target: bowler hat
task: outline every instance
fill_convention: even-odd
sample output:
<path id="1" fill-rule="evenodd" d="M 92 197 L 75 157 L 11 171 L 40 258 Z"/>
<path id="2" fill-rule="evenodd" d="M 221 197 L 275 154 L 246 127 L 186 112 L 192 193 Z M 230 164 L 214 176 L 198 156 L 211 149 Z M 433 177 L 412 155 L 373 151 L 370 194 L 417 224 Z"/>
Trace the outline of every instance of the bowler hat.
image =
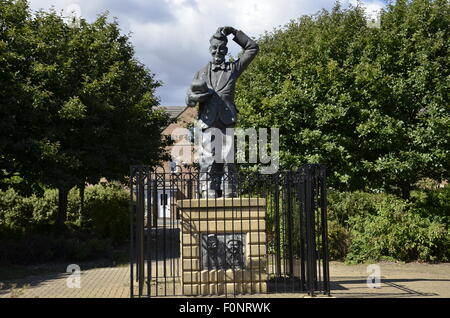
<path id="1" fill-rule="evenodd" d="M 191 91 L 194 96 L 199 97 L 207 96 L 211 94 L 210 90 L 204 80 L 196 80 L 198 79 L 194 80 L 193 81 L 191 85 Z"/>

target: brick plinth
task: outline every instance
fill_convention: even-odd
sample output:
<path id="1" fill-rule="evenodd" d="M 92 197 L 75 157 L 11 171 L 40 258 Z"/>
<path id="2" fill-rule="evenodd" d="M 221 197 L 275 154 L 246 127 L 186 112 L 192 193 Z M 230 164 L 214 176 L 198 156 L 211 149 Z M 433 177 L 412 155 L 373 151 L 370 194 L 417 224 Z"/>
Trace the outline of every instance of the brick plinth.
<path id="1" fill-rule="evenodd" d="M 267 292 L 266 256 L 267 252 L 265 227 L 266 205 L 265 199 L 259 198 L 220 198 L 216 199 L 203 199 L 181 200 L 177 202 L 181 217 L 181 265 L 182 269 L 181 278 L 183 295 L 212 295 L 235 294 L 263 293 Z M 245 251 L 243 268 L 237 269 L 203 269 L 201 239 L 202 235 L 219 234 L 241 234 L 245 235 Z"/>

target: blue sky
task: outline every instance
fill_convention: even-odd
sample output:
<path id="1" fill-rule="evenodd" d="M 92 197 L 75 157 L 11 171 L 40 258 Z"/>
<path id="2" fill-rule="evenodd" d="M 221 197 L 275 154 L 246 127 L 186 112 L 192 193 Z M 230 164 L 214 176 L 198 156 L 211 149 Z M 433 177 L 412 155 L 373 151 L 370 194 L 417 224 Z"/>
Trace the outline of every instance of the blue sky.
<path id="1" fill-rule="evenodd" d="M 210 60 L 208 50 L 210 36 L 221 26 L 232 26 L 243 31 L 249 35 L 256 38 L 265 32 L 284 25 L 292 19 L 296 19 L 302 15 L 315 13 L 323 8 L 331 9 L 336 0 L 176 0 L 29 0 L 30 6 L 33 10 L 43 9 L 47 10 L 52 6 L 58 11 L 69 12 L 76 11 L 89 21 L 93 21 L 98 14 L 109 11 L 111 17 L 117 17 L 123 33 L 127 34 L 131 32 L 131 40 L 135 47 L 138 60 L 146 65 L 164 85 L 156 91 L 161 101 L 161 105 L 168 106 L 184 106 L 184 97 L 195 72 Z M 385 6 L 384 0 L 366 0 L 362 1 L 369 15 Z M 230 53 L 234 56 L 241 50 L 234 42 L 230 40 L 229 45 Z M 355 4 L 356 0 L 341 0 L 344 6 L 350 3 Z"/>

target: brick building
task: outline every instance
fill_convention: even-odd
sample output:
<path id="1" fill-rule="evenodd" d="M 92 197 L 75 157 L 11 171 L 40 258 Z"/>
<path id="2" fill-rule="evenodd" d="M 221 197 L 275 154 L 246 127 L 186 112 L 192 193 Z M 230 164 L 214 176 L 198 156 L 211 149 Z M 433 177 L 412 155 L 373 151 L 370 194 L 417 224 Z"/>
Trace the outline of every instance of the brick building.
<path id="1" fill-rule="evenodd" d="M 157 204 L 158 208 L 158 223 L 161 223 L 165 219 L 169 219 L 176 220 L 178 213 L 176 206 L 176 200 L 186 198 L 185 190 L 171 184 L 170 180 L 174 174 L 183 171 L 183 163 L 170 160 L 163 163 L 156 171 L 161 177 L 164 173 L 166 181 L 163 187 L 160 183 L 157 192 L 158 200 Z M 194 123 L 197 117 L 197 109 L 192 107 L 182 106 L 161 106 L 160 108 L 164 109 L 175 121 L 163 130 L 163 135 L 170 136 L 175 129 L 180 128 L 188 128 L 190 124 Z M 176 145 L 176 144 L 167 148 L 168 153 L 170 154 Z"/>
<path id="2" fill-rule="evenodd" d="M 167 127 L 163 130 L 163 135 L 170 136 L 175 129 L 180 128 L 187 128 L 191 124 L 193 124 L 197 117 L 197 109 L 192 107 L 180 106 L 161 106 L 170 116 L 170 117 L 176 121 Z M 163 167 L 159 169 L 158 172 L 173 172 L 176 168 L 180 169 L 182 164 L 177 162 L 175 163 L 171 161 L 167 161 L 163 163 Z M 168 153 L 171 153 L 173 147 L 178 147 L 175 145 L 167 148 Z"/>

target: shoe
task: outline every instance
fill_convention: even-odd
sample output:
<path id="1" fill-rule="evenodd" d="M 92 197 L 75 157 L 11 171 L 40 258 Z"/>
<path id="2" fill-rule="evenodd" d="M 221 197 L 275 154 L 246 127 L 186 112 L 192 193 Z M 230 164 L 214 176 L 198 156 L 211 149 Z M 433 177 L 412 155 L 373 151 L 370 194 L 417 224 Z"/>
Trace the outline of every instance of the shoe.
<path id="1" fill-rule="evenodd" d="M 207 191 L 202 191 L 201 193 L 201 197 L 202 199 L 209 198 L 216 198 L 218 197 L 217 194 L 216 190 L 211 190 Z"/>
<path id="2" fill-rule="evenodd" d="M 227 198 L 235 198 L 237 197 L 237 193 L 235 192 L 231 192 L 229 193 L 224 193 L 224 196 L 222 197 Z"/>

